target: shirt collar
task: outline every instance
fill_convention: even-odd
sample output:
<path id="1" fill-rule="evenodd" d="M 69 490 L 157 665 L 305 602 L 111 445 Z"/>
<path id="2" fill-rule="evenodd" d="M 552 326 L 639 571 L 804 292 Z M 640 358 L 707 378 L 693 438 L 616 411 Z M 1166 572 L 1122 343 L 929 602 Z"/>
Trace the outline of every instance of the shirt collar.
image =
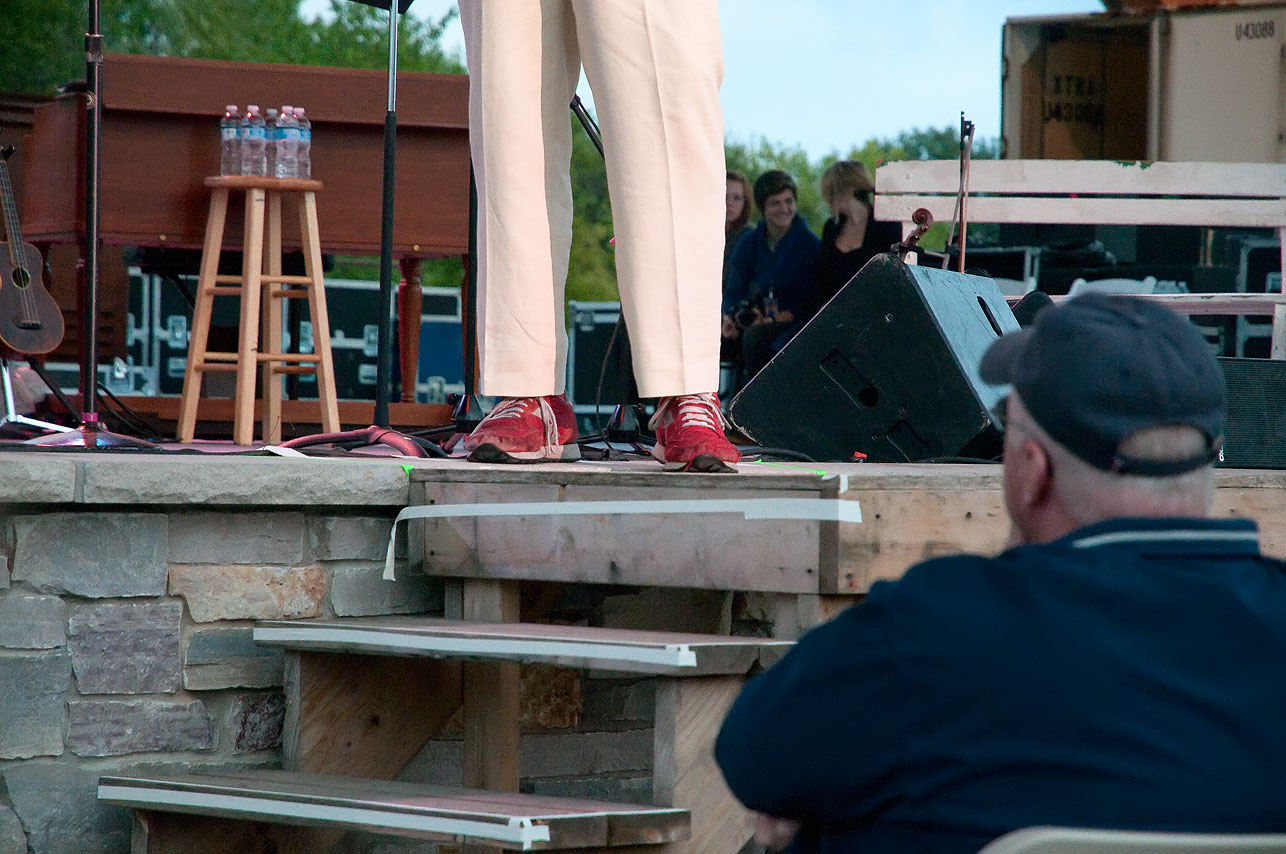
<path id="1" fill-rule="evenodd" d="M 1244 519 L 1217 520 L 1194 518 L 1131 518 L 1111 520 L 1082 528 L 1056 541 L 1056 545 L 1079 550 L 1113 547 L 1151 553 L 1223 554 L 1259 554 L 1258 528 L 1254 520 Z"/>

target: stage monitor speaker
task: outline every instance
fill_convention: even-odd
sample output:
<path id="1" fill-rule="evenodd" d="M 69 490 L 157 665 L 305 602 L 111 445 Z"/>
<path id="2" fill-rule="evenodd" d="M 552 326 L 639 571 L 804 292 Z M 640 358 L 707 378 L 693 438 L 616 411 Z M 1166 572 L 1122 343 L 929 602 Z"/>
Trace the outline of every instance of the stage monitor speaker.
<path id="1" fill-rule="evenodd" d="M 953 456 L 991 459 L 999 456 L 1003 441 L 990 413 L 1005 389 L 984 384 L 977 371 L 980 358 L 993 340 L 1020 327 L 997 285 L 991 279 L 905 264 L 891 253 L 873 258 L 732 400 L 728 414 L 735 426 L 760 445 L 800 451 L 820 461 L 850 460 L 857 451 L 873 462 L 906 462 Z"/>
<path id="2" fill-rule="evenodd" d="M 1286 468 L 1286 361 L 1265 359 L 1218 358 L 1227 385 L 1228 407 L 1224 445 L 1218 465 L 1224 467 L 1278 469 Z"/>

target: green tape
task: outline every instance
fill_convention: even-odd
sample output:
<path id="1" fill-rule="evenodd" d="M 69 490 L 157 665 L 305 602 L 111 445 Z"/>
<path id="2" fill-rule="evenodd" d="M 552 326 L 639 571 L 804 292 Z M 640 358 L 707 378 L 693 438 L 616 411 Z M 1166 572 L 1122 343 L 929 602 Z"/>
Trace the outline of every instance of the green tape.
<path id="1" fill-rule="evenodd" d="M 785 468 L 809 472 L 820 476 L 824 476 L 828 474 L 825 470 L 809 468 L 805 466 L 795 465 L 784 463 L 777 463 L 760 461 L 749 461 L 753 464 Z"/>
<path id="2" fill-rule="evenodd" d="M 404 464 L 401 467 L 409 477 L 414 469 L 414 466 L 410 464 Z"/>

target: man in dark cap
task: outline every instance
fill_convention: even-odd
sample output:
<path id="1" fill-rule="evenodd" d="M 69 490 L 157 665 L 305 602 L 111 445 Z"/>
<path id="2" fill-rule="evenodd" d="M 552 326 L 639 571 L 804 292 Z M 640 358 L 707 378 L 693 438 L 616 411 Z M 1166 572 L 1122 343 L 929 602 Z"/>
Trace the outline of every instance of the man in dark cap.
<path id="1" fill-rule="evenodd" d="M 900 581 L 875 583 L 865 601 L 806 635 L 784 660 L 749 683 L 725 720 L 715 754 L 733 793 L 758 813 L 764 841 L 820 852 L 972 852 L 1014 828 L 1038 825 L 1220 832 L 1286 831 L 1286 728 L 1281 723 L 1286 701 L 1286 565 L 1260 555 L 1256 525 L 1247 519 L 1208 519 L 1226 404 L 1221 373 L 1200 335 L 1186 320 L 1155 303 L 1128 297 L 1087 295 L 1041 313 L 1033 326 L 998 340 L 982 360 L 981 374 L 988 383 L 1008 385 L 1003 492 L 1013 528 L 1010 547 L 998 557 L 966 555 L 931 560 L 912 567 Z"/>

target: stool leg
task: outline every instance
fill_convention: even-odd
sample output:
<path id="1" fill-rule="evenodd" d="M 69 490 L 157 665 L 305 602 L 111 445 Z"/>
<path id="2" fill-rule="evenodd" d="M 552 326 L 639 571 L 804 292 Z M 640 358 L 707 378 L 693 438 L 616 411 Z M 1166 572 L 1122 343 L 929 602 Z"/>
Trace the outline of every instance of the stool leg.
<path id="1" fill-rule="evenodd" d="M 266 444 L 279 444 L 282 437 L 282 375 L 275 371 L 276 363 L 264 360 L 261 365 L 262 435 Z M 262 313 L 261 354 L 282 354 L 282 299 L 273 297 L 273 291 L 285 286 L 271 281 L 262 291 L 261 309 Z M 265 260 L 266 273 L 270 276 L 280 276 L 282 272 L 281 194 L 273 190 L 267 197 L 267 241 Z"/>
<path id="2" fill-rule="evenodd" d="M 310 314 L 313 331 L 314 353 L 318 358 L 316 369 L 318 398 L 321 409 L 323 432 L 338 432 L 340 428 L 323 274 L 315 195 L 313 192 L 303 192 L 300 201 L 300 228 L 307 276 L 311 280 L 308 286 Z"/>
<path id="3" fill-rule="evenodd" d="M 260 188 L 248 188 L 246 193 L 245 229 L 243 244 L 243 279 L 237 369 L 234 424 L 234 442 L 239 445 L 253 445 L 255 391 L 258 345 L 266 192 Z"/>
<path id="4" fill-rule="evenodd" d="M 197 292 L 177 430 L 179 442 L 191 442 L 194 437 L 197 408 L 201 390 L 202 366 L 205 360 L 218 266 L 220 258 L 229 191 L 219 187 L 212 192 L 199 274 Z"/>

